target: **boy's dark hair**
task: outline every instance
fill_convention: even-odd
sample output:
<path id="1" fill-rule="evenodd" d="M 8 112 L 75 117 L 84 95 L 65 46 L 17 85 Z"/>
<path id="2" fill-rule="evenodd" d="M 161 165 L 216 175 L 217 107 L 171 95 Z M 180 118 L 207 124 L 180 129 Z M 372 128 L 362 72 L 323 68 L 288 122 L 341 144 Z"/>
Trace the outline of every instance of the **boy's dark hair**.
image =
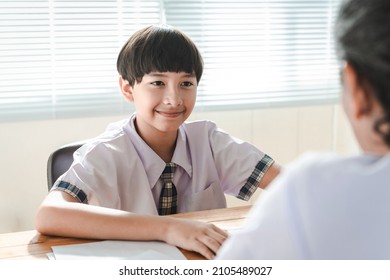
<path id="1" fill-rule="evenodd" d="M 154 71 L 159 72 L 183 72 L 195 74 L 198 84 L 200 80 L 203 72 L 203 60 L 198 49 L 191 39 L 179 30 L 167 25 L 153 25 L 142 29 L 134 33 L 125 44 L 119 54 L 117 61 L 117 69 L 122 78 L 128 81 L 131 86 L 134 86 L 135 82 L 141 82 L 144 75 Z"/>
<path id="2" fill-rule="evenodd" d="M 384 116 L 376 121 L 374 128 L 383 138 L 386 144 L 390 147 L 390 132 L 388 128 L 390 124 L 390 0 L 347 0 L 342 3 L 339 13 L 335 31 L 339 58 L 351 64 L 357 74 L 360 84 L 364 87 L 366 92 L 379 102 L 384 112 Z"/>

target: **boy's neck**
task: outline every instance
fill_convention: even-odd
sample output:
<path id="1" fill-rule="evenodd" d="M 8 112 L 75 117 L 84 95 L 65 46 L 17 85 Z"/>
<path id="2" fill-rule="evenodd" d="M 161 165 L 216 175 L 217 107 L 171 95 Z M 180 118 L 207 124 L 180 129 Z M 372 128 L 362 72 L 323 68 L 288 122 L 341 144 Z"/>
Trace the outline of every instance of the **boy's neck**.
<path id="1" fill-rule="evenodd" d="M 173 141 L 170 139 L 163 139 L 165 138 L 154 139 L 151 141 L 147 142 L 145 141 L 158 156 L 167 163 L 170 163 L 172 159 L 176 145 L 177 133 Z"/>
<path id="2" fill-rule="evenodd" d="M 138 128 L 135 121 L 135 128 L 138 134 L 153 151 L 163 160 L 167 163 L 171 162 L 176 146 L 176 142 L 178 133 L 177 131 L 171 133 L 163 132 L 158 132 L 154 131 L 152 135 L 148 133 L 143 131 L 141 132 Z"/>

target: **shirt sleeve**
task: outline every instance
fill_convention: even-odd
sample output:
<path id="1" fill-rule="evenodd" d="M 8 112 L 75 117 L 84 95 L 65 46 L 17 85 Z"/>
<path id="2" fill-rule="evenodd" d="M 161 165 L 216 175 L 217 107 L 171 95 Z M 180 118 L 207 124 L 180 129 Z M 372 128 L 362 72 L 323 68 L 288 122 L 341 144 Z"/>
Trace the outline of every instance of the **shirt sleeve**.
<path id="1" fill-rule="evenodd" d="M 225 193 L 244 200 L 249 200 L 252 195 L 256 190 L 265 173 L 274 162 L 272 158 L 250 143 L 243 141 L 230 135 L 217 127 L 214 123 L 210 122 L 209 125 L 209 134 L 210 144 L 213 154 L 213 156 L 222 187 Z"/>
<path id="2" fill-rule="evenodd" d="M 89 204 L 113 208 L 117 208 L 119 200 L 119 193 L 117 187 L 118 178 L 119 174 L 117 168 L 118 164 L 120 166 L 125 163 L 117 164 L 121 162 L 120 149 L 111 142 L 110 144 L 104 143 L 87 143 L 74 153 L 74 160 L 69 170 L 65 173 L 56 181 L 52 190 L 61 190 L 73 196 L 81 202 Z"/>
<path id="3" fill-rule="evenodd" d="M 246 201 L 250 199 L 250 198 L 256 190 L 261 180 L 269 168 L 274 162 L 272 158 L 265 154 L 262 159 L 258 162 L 252 173 L 242 188 L 241 188 L 239 193 L 237 197 L 241 199 Z"/>
<path id="4" fill-rule="evenodd" d="M 59 178 L 55 183 L 52 189 L 50 190 L 58 190 L 63 191 L 69 194 L 82 203 L 88 204 L 88 201 L 86 193 L 75 185 L 72 184 L 66 181 L 63 181 L 67 179 L 63 179 Z"/>

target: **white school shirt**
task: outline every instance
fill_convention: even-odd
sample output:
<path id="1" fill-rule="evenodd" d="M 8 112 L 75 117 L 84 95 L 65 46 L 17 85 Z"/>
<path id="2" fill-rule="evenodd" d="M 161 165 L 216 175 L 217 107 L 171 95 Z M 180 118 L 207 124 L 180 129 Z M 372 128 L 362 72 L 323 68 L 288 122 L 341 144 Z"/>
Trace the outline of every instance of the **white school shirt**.
<path id="1" fill-rule="evenodd" d="M 390 259 L 390 154 L 382 157 L 370 155 L 362 155 L 350 157 L 342 157 L 334 155 L 315 155 L 311 154 L 303 157 L 284 170 L 278 178 L 269 186 L 269 190 L 263 194 L 252 209 L 243 229 L 231 235 L 218 252 L 217 259 L 320 259 Z"/>
<path id="2" fill-rule="evenodd" d="M 80 148 L 74 155 L 74 161 L 69 170 L 58 179 L 52 189 L 65 191 L 84 203 L 123 210 L 138 213 L 157 215 L 158 202 L 163 183 L 160 176 L 166 164 L 142 139 L 137 133 L 134 126 L 135 113 L 131 118 L 111 125 L 103 134 Z M 176 146 L 172 160 L 177 166 L 174 176 L 173 181 L 177 189 L 178 199 L 178 212 L 194 211 L 226 207 L 225 193 L 247 200 L 253 194 L 265 172 L 273 162 L 271 158 L 252 145 L 237 139 L 218 129 L 215 124 L 209 121 L 187 122 L 180 126 Z"/>

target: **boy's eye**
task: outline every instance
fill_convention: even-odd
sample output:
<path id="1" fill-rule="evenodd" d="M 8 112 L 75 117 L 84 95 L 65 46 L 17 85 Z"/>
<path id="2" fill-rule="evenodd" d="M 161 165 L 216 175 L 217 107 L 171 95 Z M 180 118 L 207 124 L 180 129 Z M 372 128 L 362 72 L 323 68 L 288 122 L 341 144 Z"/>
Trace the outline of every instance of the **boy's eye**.
<path id="1" fill-rule="evenodd" d="M 193 85 L 193 83 L 192 82 L 186 81 L 187 82 L 183 82 L 182 85 L 182 86 L 187 87 L 189 87 Z"/>
<path id="2" fill-rule="evenodd" d="M 161 81 L 154 81 L 156 82 L 152 82 L 151 84 L 157 86 L 162 86 L 165 84 Z"/>

